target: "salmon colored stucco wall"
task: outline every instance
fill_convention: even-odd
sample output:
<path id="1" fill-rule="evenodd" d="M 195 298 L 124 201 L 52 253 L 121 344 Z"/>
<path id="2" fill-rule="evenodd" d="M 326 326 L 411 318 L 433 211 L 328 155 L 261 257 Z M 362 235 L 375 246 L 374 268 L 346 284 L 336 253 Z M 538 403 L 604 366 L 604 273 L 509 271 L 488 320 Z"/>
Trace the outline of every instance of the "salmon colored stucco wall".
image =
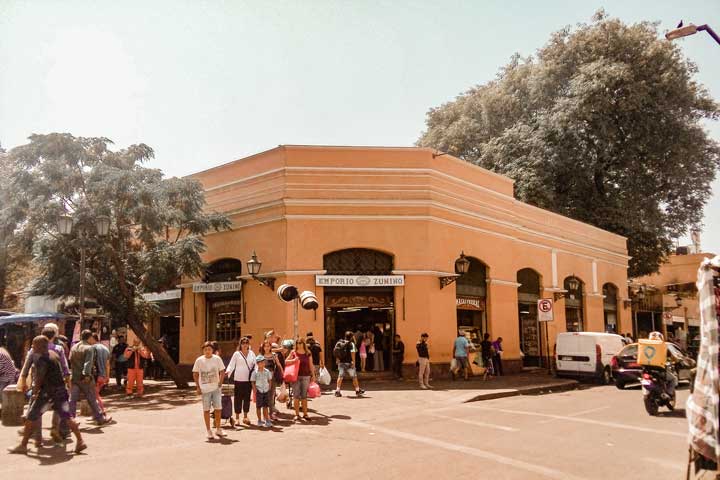
<path id="1" fill-rule="evenodd" d="M 299 310 L 299 334 L 311 331 L 324 346 L 324 288 L 315 286 L 315 275 L 323 273 L 323 255 L 346 248 L 370 248 L 393 255 L 395 273 L 405 276 L 405 287 L 395 287 L 396 332 L 406 341 L 406 364 L 415 363 L 414 343 L 422 332 L 429 332 L 432 363 L 449 363 L 456 331 L 456 283 L 440 289 L 439 277 L 454 273 L 454 261 L 462 251 L 488 265 L 487 316 L 491 337 L 503 336 L 506 360 L 520 361 L 517 271 L 532 267 L 541 277 L 542 297 L 553 297 L 568 276 L 575 275 L 584 282 L 585 330 L 603 331 L 603 283 L 614 283 L 619 289 L 618 319 L 621 331 L 630 323 L 630 312 L 621 306 L 626 294 L 627 251 L 625 238 L 514 200 L 512 180 L 446 155 L 434 156 L 430 149 L 404 148 L 332 147 L 284 146 L 192 175 L 206 187 L 207 209 L 228 213 L 233 221 L 233 231 L 208 235 L 205 261 L 231 257 L 246 262 L 254 249 L 263 263 L 261 275 L 276 277 L 275 287 L 287 282 L 315 292 L 321 305 L 316 312 Z M 250 278 L 243 267 L 243 299 L 245 310 L 241 327 L 242 334 L 253 334 L 255 347 L 264 331 L 272 327 L 286 338 L 292 335 L 292 305 L 281 302 L 272 290 Z M 204 294 L 196 294 L 196 320 L 193 316 L 191 283 L 199 279 L 185 279 L 181 336 L 181 363 L 192 363 L 206 334 Z M 555 305 L 555 320 L 549 323 L 550 351 L 556 334 L 565 330 L 564 300 Z"/>

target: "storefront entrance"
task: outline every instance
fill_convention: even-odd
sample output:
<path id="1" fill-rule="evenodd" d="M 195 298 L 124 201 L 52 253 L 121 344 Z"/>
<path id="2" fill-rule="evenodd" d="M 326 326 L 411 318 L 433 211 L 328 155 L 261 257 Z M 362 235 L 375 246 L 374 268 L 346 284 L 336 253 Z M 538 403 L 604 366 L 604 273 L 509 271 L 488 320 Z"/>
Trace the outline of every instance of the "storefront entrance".
<path id="1" fill-rule="evenodd" d="M 392 361 L 391 346 L 395 330 L 395 314 L 393 294 L 393 287 L 374 291 L 343 289 L 334 290 L 328 288 L 325 292 L 325 360 L 328 365 L 336 366 L 336 361 L 333 355 L 333 349 L 338 340 L 344 338 L 345 332 L 350 331 L 354 333 L 354 340 L 359 350 L 360 344 L 363 340 L 368 339 L 375 349 L 375 354 L 370 354 L 370 345 L 366 344 L 367 359 L 366 364 L 366 371 L 385 371 L 390 370 Z M 360 352 L 357 351 L 355 361 L 359 369 L 361 365 Z"/>

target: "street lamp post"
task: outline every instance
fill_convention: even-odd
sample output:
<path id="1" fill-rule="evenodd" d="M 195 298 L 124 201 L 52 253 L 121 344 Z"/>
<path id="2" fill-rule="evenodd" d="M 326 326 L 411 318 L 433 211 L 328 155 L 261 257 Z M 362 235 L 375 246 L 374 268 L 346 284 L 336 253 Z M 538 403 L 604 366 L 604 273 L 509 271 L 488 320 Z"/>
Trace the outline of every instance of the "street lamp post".
<path id="1" fill-rule="evenodd" d="M 85 299 L 86 277 L 86 241 L 89 236 L 88 230 L 84 228 L 79 230 L 80 269 L 79 304 L 79 319 L 82 328 L 85 317 Z M 59 233 L 65 236 L 71 236 L 74 222 L 72 217 L 68 215 L 62 215 L 58 220 L 57 225 Z M 109 233 L 110 221 L 109 217 L 101 215 L 96 217 L 96 225 L 97 235 L 104 238 Z"/>
<path id="2" fill-rule="evenodd" d="M 680 38 L 688 36 L 695 34 L 699 31 L 705 31 L 720 45 L 720 38 L 713 30 L 709 25 L 705 24 L 698 26 L 691 23 L 683 27 L 681 21 L 679 27 L 666 33 L 665 38 L 671 41 Z"/>

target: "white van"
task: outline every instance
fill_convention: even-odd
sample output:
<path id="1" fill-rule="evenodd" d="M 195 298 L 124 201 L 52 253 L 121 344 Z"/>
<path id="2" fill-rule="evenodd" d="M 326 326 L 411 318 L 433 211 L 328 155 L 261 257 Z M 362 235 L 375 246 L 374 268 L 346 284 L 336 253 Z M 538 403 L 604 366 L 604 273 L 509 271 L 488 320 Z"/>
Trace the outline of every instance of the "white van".
<path id="1" fill-rule="evenodd" d="M 615 334 L 592 332 L 566 332 L 557 335 L 555 350 L 556 370 L 556 376 L 590 377 L 596 378 L 606 385 L 612 382 L 611 360 L 624 346 L 623 337 Z"/>

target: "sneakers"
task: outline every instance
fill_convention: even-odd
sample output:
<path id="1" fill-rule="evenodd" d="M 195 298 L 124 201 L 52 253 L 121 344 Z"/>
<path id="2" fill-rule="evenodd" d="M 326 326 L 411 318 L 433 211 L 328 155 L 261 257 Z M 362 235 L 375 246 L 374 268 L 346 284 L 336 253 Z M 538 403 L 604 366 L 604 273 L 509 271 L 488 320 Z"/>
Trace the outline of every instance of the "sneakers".
<path id="1" fill-rule="evenodd" d="M 97 420 L 95 423 L 97 424 L 95 425 L 101 426 L 109 424 L 113 420 L 112 417 L 105 417 L 105 418 L 101 420 Z"/>
<path id="2" fill-rule="evenodd" d="M 364 394 L 366 392 L 362 389 L 358 389 L 357 391 L 356 389 L 356 396 L 360 396 Z"/>
<path id="3" fill-rule="evenodd" d="M 434 387 L 432 385 L 428 384 L 424 385 L 429 389 L 433 389 Z"/>
<path id="4" fill-rule="evenodd" d="M 429 388 L 426 385 L 422 384 L 420 385 L 420 389 L 426 390 Z"/>
<path id="5" fill-rule="evenodd" d="M 215 431 L 215 436 L 216 436 L 220 438 L 226 437 L 226 434 L 220 429 L 222 428 L 217 428 Z"/>
<path id="6" fill-rule="evenodd" d="M 73 451 L 77 454 L 78 454 L 85 450 L 87 447 L 86 443 L 84 441 L 80 441 L 76 446 L 75 450 Z"/>
<path id="7" fill-rule="evenodd" d="M 261 427 L 265 426 L 265 422 L 261 421 L 263 420 L 258 420 L 257 422 L 257 426 Z"/>
<path id="8" fill-rule="evenodd" d="M 242 423 L 249 426 L 251 423 L 248 417 L 244 417 L 242 421 Z"/>
<path id="9" fill-rule="evenodd" d="M 214 439 L 214 436 L 211 430 L 207 430 L 206 435 L 207 435 L 207 439 L 212 440 Z"/>
<path id="10" fill-rule="evenodd" d="M 342 392 L 341 394 L 340 390 L 336 390 L 335 393 L 335 397 L 342 397 Z"/>
<path id="11" fill-rule="evenodd" d="M 272 428 L 273 426 L 273 424 L 271 420 L 266 420 L 265 422 L 265 426 L 269 428 Z"/>

